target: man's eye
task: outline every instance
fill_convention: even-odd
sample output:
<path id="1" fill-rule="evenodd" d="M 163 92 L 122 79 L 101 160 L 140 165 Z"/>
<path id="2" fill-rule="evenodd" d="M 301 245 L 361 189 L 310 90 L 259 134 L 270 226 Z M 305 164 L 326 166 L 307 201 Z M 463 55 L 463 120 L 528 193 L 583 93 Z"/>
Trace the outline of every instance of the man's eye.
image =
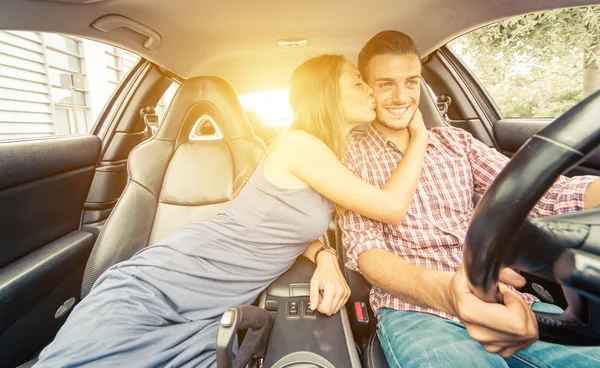
<path id="1" fill-rule="evenodd" d="M 410 80 L 408 83 L 408 84 L 413 85 L 418 85 L 418 81 L 416 80 Z"/>
<path id="2" fill-rule="evenodd" d="M 391 86 L 391 83 L 389 82 L 385 82 L 380 84 L 379 83 L 379 88 L 386 88 Z"/>

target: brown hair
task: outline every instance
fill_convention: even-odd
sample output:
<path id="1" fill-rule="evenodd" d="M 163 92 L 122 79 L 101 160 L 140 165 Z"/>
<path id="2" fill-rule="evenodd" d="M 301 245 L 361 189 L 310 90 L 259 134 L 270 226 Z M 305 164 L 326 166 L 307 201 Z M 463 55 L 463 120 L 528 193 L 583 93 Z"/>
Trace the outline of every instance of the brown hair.
<path id="1" fill-rule="evenodd" d="M 416 54 L 420 59 L 420 53 L 416 44 L 409 36 L 401 32 L 392 30 L 387 30 L 377 34 L 368 41 L 361 50 L 358 56 L 358 68 L 365 81 L 369 79 L 366 72 L 368 64 L 375 56 L 387 54 L 401 56 L 409 54 Z"/>
<path id="2" fill-rule="evenodd" d="M 341 161 L 345 150 L 345 133 L 344 129 L 345 119 L 340 102 L 339 83 L 343 66 L 346 61 L 342 55 L 327 55 L 312 58 L 306 61 L 295 70 L 291 78 L 289 99 L 294 115 L 294 119 L 289 129 L 303 130 L 323 141 Z M 253 164 L 245 168 L 244 172 L 236 178 L 237 185 L 235 185 L 234 197 L 236 197 L 245 185 L 260 161 L 261 157 Z"/>
<path id="3" fill-rule="evenodd" d="M 306 131 L 323 141 L 334 153 L 341 160 L 343 156 L 345 147 L 345 135 L 344 131 L 345 119 L 340 103 L 339 82 L 343 66 L 346 61 L 342 55 L 322 55 L 308 60 L 298 67 L 293 74 L 290 85 L 290 102 L 294 115 L 294 120 L 290 128 Z"/>

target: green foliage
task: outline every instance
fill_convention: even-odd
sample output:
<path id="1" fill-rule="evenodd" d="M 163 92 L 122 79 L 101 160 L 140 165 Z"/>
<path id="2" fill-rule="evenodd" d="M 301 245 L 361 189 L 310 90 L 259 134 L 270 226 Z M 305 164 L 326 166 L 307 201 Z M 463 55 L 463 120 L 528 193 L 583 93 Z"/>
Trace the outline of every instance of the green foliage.
<path id="1" fill-rule="evenodd" d="M 571 107 L 583 98 L 584 87 L 596 89 L 600 87 L 595 80 L 584 81 L 584 68 L 598 68 L 600 57 L 593 49 L 600 43 L 600 6 L 576 8 L 553 10 L 511 18 L 471 32 L 451 42 L 449 46 L 471 69 L 488 91 L 505 117 L 556 117 Z M 596 48 L 596 52 L 600 52 L 600 48 Z"/>

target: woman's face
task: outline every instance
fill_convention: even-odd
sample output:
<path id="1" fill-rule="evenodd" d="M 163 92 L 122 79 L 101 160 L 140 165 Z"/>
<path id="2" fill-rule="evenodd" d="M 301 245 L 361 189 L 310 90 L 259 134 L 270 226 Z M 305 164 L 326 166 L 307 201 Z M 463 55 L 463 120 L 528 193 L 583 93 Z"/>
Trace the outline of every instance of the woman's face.
<path id="1" fill-rule="evenodd" d="M 375 111 L 376 103 L 372 95 L 373 89 L 363 81 L 359 72 L 351 63 L 345 62 L 343 66 L 339 84 L 340 101 L 343 113 L 347 124 L 350 124 L 352 127 L 371 122 L 375 119 L 376 115 Z"/>

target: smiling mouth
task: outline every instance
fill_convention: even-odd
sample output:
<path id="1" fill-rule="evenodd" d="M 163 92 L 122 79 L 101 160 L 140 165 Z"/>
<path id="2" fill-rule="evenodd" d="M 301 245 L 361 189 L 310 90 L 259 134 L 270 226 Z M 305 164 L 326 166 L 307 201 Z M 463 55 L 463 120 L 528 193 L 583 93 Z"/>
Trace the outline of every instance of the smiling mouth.
<path id="1" fill-rule="evenodd" d="M 411 105 L 406 105 L 405 107 L 397 108 L 386 108 L 388 111 L 395 115 L 401 115 L 407 112 Z"/>

